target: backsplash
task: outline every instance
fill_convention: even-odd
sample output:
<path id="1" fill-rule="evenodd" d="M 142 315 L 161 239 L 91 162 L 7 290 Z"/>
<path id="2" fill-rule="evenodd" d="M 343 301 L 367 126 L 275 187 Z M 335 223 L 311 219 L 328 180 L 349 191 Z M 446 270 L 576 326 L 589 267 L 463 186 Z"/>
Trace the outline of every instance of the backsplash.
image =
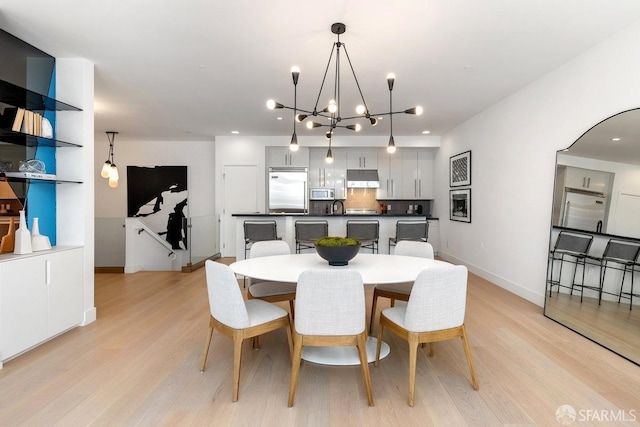
<path id="1" fill-rule="evenodd" d="M 370 209 L 377 210 L 380 214 L 380 209 L 378 201 L 376 199 L 376 189 L 360 188 L 348 188 L 346 194 L 346 199 L 344 203 L 346 209 Z"/>

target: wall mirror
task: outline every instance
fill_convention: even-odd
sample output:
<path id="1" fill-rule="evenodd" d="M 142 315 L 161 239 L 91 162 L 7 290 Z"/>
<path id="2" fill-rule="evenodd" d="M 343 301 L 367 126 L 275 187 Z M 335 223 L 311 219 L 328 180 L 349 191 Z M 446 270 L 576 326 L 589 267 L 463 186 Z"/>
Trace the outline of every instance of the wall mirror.
<path id="1" fill-rule="evenodd" d="M 613 116 L 595 125 L 568 148 L 557 153 L 556 172 L 550 238 L 550 255 L 548 264 L 544 315 L 560 323 L 635 363 L 640 365 L 640 266 L 638 255 L 640 248 L 640 109 L 633 109 Z"/>

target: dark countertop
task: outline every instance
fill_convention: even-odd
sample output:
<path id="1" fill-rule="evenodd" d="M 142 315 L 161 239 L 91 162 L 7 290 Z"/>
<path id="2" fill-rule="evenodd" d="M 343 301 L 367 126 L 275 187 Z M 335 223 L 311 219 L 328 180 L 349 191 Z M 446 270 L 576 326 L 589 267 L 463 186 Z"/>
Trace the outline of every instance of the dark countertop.
<path id="1" fill-rule="evenodd" d="M 438 220 L 438 218 L 424 215 L 400 213 L 396 214 L 392 213 L 384 214 L 347 214 L 343 215 L 325 214 L 306 214 L 284 213 L 273 213 L 269 214 L 265 213 L 240 213 L 238 214 L 232 214 L 233 217 L 282 217 L 286 216 L 303 217 L 347 217 L 351 218 L 356 217 L 399 217 L 406 218 L 425 219 Z"/>

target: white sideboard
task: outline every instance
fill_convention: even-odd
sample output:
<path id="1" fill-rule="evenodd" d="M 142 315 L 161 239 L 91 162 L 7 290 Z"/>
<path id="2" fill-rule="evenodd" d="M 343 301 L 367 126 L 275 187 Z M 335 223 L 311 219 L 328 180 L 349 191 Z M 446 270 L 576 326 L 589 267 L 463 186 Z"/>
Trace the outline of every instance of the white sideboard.
<path id="1" fill-rule="evenodd" d="M 83 322 L 83 279 L 84 249 L 80 247 L 67 247 L 57 246 L 51 250 L 25 255 L 3 255 L 0 259 L 0 364 L 52 338 L 69 329 L 79 325 Z"/>

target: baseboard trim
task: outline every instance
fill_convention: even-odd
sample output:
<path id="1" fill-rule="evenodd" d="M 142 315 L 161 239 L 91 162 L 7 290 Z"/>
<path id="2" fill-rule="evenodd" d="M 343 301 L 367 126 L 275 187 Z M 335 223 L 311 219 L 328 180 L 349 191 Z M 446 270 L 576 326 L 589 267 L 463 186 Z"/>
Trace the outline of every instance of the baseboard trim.
<path id="1" fill-rule="evenodd" d="M 469 271 L 485 279 L 510 292 L 523 298 L 532 303 L 542 307 L 544 306 L 544 293 L 540 294 L 525 288 L 505 278 L 494 274 L 467 262 L 463 260 L 459 259 L 444 251 L 440 250 L 438 256 L 444 260 L 452 263 L 467 266 Z"/>
<path id="2" fill-rule="evenodd" d="M 124 274 L 124 267 L 95 267 L 94 269 L 94 273 L 98 274 L 102 273 L 119 274 Z"/>

